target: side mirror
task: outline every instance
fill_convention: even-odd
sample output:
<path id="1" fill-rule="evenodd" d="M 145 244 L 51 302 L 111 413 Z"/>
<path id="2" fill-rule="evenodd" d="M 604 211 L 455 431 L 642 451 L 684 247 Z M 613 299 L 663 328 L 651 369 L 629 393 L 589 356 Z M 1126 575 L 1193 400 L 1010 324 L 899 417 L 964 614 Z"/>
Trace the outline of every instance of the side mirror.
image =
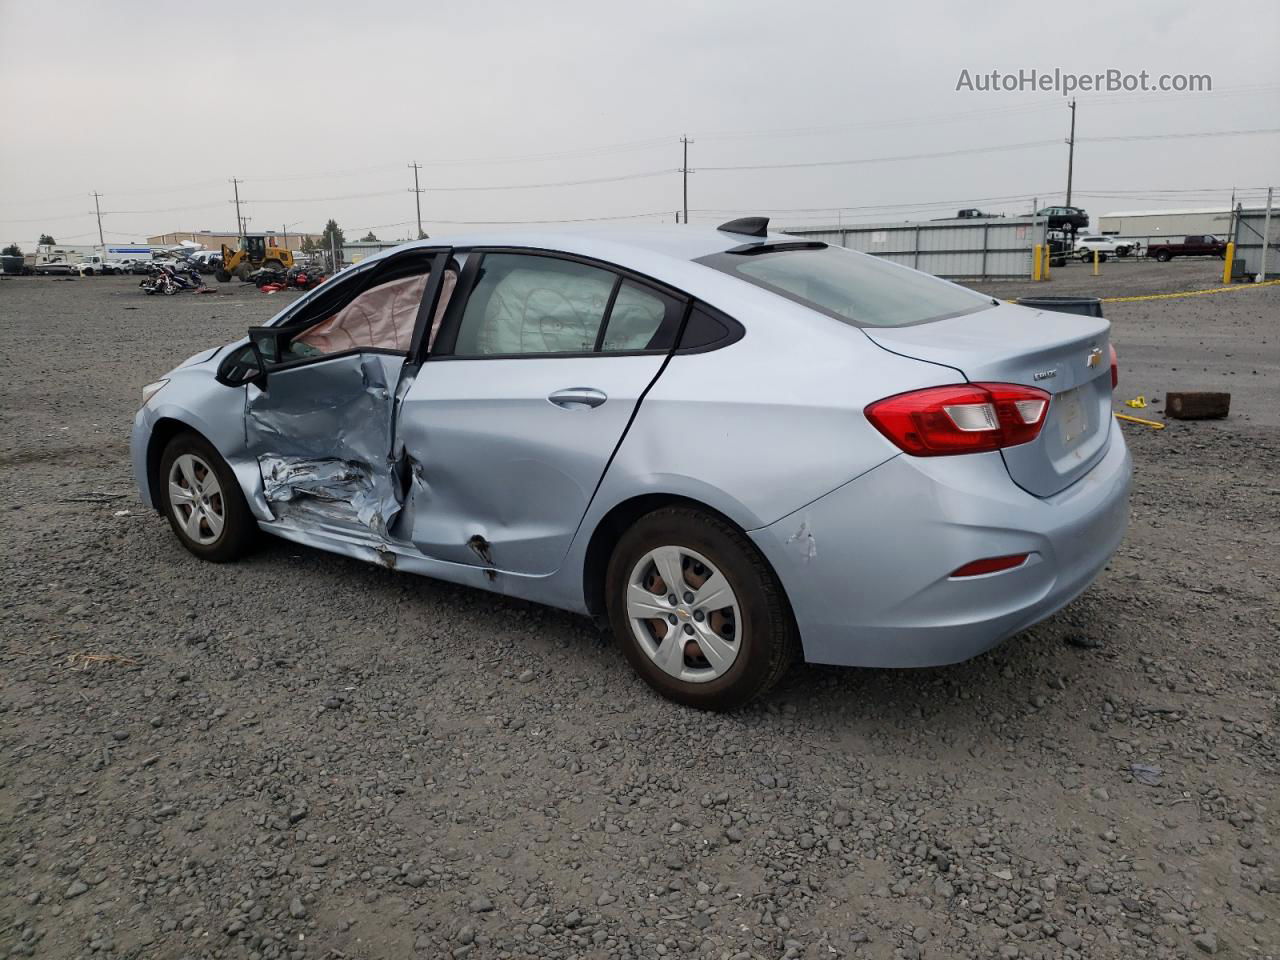
<path id="1" fill-rule="evenodd" d="M 267 374 L 267 365 L 256 343 L 252 339 L 250 343 L 230 353 L 220 364 L 215 378 L 218 382 L 228 386 L 240 386 L 252 382 L 262 386 L 265 382 Z"/>
<path id="2" fill-rule="evenodd" d="M 265 367 L 278 364 L 282 361 L 282 328 L 264 327 L 250 328 L 248 333 L 250 344 L 256 348 Z M 287 332 L 283 338 L 287 341 L 288 337 Z"/>

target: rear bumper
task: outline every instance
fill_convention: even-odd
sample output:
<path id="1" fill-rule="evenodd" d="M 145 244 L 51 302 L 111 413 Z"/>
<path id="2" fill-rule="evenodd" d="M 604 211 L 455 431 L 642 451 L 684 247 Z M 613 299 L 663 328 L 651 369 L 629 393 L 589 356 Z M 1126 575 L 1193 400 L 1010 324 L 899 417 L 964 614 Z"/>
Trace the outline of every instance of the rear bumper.
<path id="1" fill-rule="evenodd" d="M 1100 573 L 1122 540 L 1127 522 L 1132 461 L 1115 421 L 1107 453 L 1089 473 L 1060 493 L 1041 500 L 1013 484 L 999 453 L 933 458 L 896 457 L 785 518 L 749 533 L 776 570 L 793 607 L 808 662 L 875 667 L 913 667 L 949 664 L 970 658 L 1057 611 L 1079 595 Z M 1014 570 L 953 580 L 948 574 L 974 559 L 1028 553 L 1029 561 Z"/>

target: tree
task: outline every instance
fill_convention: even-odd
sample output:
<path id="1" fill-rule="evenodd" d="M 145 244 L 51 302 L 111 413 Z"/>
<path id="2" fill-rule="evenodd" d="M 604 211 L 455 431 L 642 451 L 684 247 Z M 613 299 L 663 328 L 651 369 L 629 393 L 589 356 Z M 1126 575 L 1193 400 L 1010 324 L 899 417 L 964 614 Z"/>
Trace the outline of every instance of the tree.
<path id="1" fill-rule="evenodd" d="M 378 242 L 378 239 L 371 229 L 362 239 L 362 242 Z"/>
<path id="2" fill-rule="evenodd" d="M 38 245 L 44 245 L 51 246 L 56 245 L 57 241 L 50 235 L 46 233 L 42 233 L 38 241 Z"/>
<path id="3" fill-rule="evenodd" d="M 345 237 L 343 232 L 334 219 L 330 218 L 321 234 L 319 245 L 322 250 L 327 251 L 334 247 L 341 248 L 345 242 Z"/>
<path id="4" fill-rule="evenodd" d="M 22 256 L 23 253 L 20 247 L 17 243 L 12 243 L 1 250 L 0 255 L 9 256 Z"/>
<path id="5" fill-rule="evenodd" d="M 309 254 L 315 252 L 317 248 L 315 241 L 310 235 L 304 235 L 300 248 L 301 252 Z"/>

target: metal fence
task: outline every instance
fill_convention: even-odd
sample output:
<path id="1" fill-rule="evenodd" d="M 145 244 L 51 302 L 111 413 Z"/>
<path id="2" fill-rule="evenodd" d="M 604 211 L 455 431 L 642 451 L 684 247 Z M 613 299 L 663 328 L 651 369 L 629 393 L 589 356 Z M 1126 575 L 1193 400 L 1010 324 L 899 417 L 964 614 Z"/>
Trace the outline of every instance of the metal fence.
<path id="1" fill-rule="evenodd" d="M 1235 214 L 1232 238 L 1235 244 L 1233 271 L 1246 276 L 1256 274 L 1263 270 L 1262 259 L 1264 236 L 1267 243 L 1265 271 L 1268 277 L 1280 276 L 1280 209 L 1238 207 Z"/>
<path id="2" fill-rule="evenodd" d="M 784 228 L 783 233 L 817 240 L 882 257 L 947 279 L 972 280 L 1026 279 L 1032 277 L 1034 245 L 1046 243 L 1046 223 L 1044 219 L 999 217 L 981 219 Z"/>

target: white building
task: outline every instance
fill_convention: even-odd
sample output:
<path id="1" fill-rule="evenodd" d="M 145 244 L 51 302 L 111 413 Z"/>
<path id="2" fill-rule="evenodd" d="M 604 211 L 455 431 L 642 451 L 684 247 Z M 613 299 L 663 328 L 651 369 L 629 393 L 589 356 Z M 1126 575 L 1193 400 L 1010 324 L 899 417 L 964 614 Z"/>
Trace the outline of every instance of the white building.
<path id="1" fill-rule="evenodd" d="M 1232 213 L 1228 206 L 1215 207 L 1112 212 L 1099 217 L 1099 233 L 1106 235 L 1117 235 L 1127 237 L 1155 237 L 1167 235 L 1195 235 L 1212 234 L 1224 237 L 1230 230 Z"/>

